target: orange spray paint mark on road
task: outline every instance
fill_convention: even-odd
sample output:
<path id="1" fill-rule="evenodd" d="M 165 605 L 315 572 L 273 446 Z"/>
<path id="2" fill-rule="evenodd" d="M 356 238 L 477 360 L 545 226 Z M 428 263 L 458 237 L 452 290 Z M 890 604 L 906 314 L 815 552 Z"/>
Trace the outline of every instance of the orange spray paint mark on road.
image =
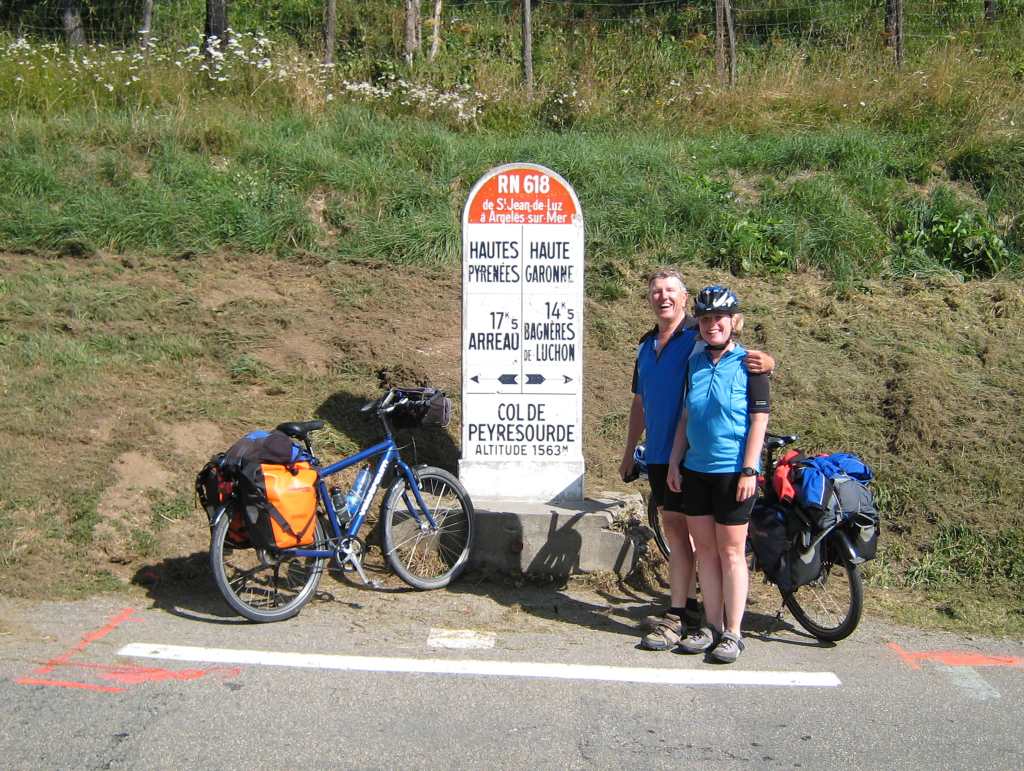
<path id="1" fill-rule="evenodd" d="M 216 673 L 220 674 L 227 680 L 240 674 L 240 668 L 215 667 L 208 669 L 188 669 L 177 671 L 162 668 L 142 667 L 128 665 L 118 666 L 104 666 L 100 665 L 94 667 L 98 670 L 98 678 L 126 685 L 136 685 L 149 682 L 184 681 L 193 681 Z"/>
<path id="2" fill-rule="evenodd" d="M 33 673 L 38 674 L 46 674 L 65 664 L 75 655 L 82 652 L 94 642 L 108 635 L 128 620 L 138 621 L 132 617 L 135 612 L 133 608 L 127 608 L 112 619 L 102 628 L 85 634 L 78 644 L 63 654 L 49 661 Z"/>
<path id="3" fill-rule="evenodd" d="M 99 685 L 74 681 L 64 681 L 23 677 L 14 682 L 20 685 L 35 685 L 66 688 L 87 690 L 112 693 L 123 692 L 125 688 Z"/>
<path id="4" fill-rule="evenodd" d="M 990 667 L 994 666 L 1011 667 L 1024 667 L 1024 658 L 1008 656 L 994 656 L 968 651 L 923 651 L 917 652 L 904 650 L 896 643 L 889 643 L 888 647 L 896 652 L 907 665 L 916 670 L 921 668 L 920 662 L 929 661 L 953 667 Z"/>
<path id="5" fill-rule="evenodd" d="M 154 682 L 176 681 L 180 682 L 197 680 L 211 674 L 219 674 L 226 679 L 234 678 L 242 671 L 237 667 L 213 667 L 209 669 L 189 669 L 177 671 L 160 668 L 125 665 L 110 665 L 86 662 L 72 661 L 75 656 L 83 652 L 93 643 L 107 636 L 127 621 L 141 621 L 134 617 L 135 609 L 127 608 L 113 618 L 102 628 L 86 633 L 77 644 L 64 653 L 48 661 L 33 671 L 33 675 L 46 675 L 58 668 L 78 668 L 93 672 L 101 680 L 119 685 L 106 685 L 68 680 L 33 677 L 23 677 L 14 682 L 20 685 L 32 685 L 76 689 L 110 693 L 122 692 L 126 690 L 123 686 Z"/>

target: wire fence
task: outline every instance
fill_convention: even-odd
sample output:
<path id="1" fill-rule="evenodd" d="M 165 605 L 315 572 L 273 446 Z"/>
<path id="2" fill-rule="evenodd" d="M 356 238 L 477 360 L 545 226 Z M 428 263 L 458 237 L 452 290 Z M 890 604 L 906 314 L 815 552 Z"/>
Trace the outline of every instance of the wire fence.
<path id="1" fill-rule="evenodd" d="M 685 42 L 700 38 L 717 39 L 731 57 L 734 76 L 736 63 L 766 47 L 781 45 L 799 46 L 810 51 L 856 52 L 875 51 L 882 66 L 897 66 L 936 49 L 950 46 L 968 54 L 1024 60 L 1020 43 L 1024 29 L 1024 0 L 698 0 L 532 0 L 531 26 L 541 35 L 557 30 L 598 35 L 634 31 Z M 207 0 L 0 0 L 0 29 L 12 35 L 68 41 L 76 29 L 79 42 L 124 46 L 140 38 L 148 4 L 151 10 L 150 35 L 165 42 L 192 43 L 202 39 Z M 295 40 L 297 45 L 313 50 L 322 48 L 325 0 L 231 0 L 229 23 L 238 31 L 254 31 Z M 495 45 L 515 48 L 522 33 L 522 0 L 445 0 L 439 28 L 442 52 L 447 44 L 453 55 L 474 56 L 471 42 L 482 37 L 472 22 L 486 15 L 507 26 L 500 41 L 486 41 L 482 55 L 493 55 Z M 400 0 L 389 3 L 338 2 L 338 47 L 348 51 L 363 50 L 377 56 L 401 57 L 406 19 Z M 415 0 L 426 40 L 432 32 L 432 0 Z"/>

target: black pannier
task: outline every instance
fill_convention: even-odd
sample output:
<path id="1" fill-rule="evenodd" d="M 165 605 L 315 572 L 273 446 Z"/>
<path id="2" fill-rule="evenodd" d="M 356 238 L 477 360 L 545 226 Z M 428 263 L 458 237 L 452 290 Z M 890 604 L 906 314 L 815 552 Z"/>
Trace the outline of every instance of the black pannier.
<path id="1" fill-rule="evenodd" d="M 768 579 L 782 591 L 788 593 L 817 579 L 821 571 L 821 541 L 815 542 L 810 526 L 792 510 L 777 506 L 758 506 L 753 511 L 750 524 L 750 537 L 758 564 Z"/>

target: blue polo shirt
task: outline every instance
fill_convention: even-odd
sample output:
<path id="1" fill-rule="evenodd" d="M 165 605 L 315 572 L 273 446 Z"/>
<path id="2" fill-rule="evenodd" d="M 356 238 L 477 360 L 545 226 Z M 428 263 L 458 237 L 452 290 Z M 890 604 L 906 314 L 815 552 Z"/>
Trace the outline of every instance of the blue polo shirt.
<path id="1" fill-rule="evenodd" d="M 665 464 L 669 462 L 676 427 L 682 411 L 687 362 L 698 339 L 698 331 L 694 328 L 687 328 L 684 321 L 660 352 L 656 350 L 657 326 L 642 337 L 638 346 L 633 378 L 632 391 L 641 397 L 644 410 L 645 426 L 645 459 L 647 463 Z"/>
<path id="2" fill-rule="evenodd" d="M 706 473 L 737 473 L 743 466 L 743 460 L 751 412 L 768 412 L 767 376 L 749 376 L 744 363 L 747 350 L 737 343 L 732 350 L 725 352 L 715 365 L 705 349 L 690 358 L 686 379 L 687 437 L 688 447 L 683 466 L 690 470 Z M 749 387 L 748 380 L 758 380 L 756 388 Z"/>

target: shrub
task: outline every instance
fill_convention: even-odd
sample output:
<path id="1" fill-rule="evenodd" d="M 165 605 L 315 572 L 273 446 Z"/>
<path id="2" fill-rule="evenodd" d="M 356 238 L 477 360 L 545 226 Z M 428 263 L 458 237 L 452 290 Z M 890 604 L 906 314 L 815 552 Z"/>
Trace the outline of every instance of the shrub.
<path id="1" fill-rule="evenodd" d="M 938 267 L 958 273 L 969 278 L 991 276 L 1014 265 L 1015 261 L 986 214 L 968 205 L 956 196 L 948 187 L 938 187 L 927 200 L 916 198 L 907 203 L 902 222 L 898 222 L 894 239 L 894 267 L 897 273 L 915 273 Z"/>

